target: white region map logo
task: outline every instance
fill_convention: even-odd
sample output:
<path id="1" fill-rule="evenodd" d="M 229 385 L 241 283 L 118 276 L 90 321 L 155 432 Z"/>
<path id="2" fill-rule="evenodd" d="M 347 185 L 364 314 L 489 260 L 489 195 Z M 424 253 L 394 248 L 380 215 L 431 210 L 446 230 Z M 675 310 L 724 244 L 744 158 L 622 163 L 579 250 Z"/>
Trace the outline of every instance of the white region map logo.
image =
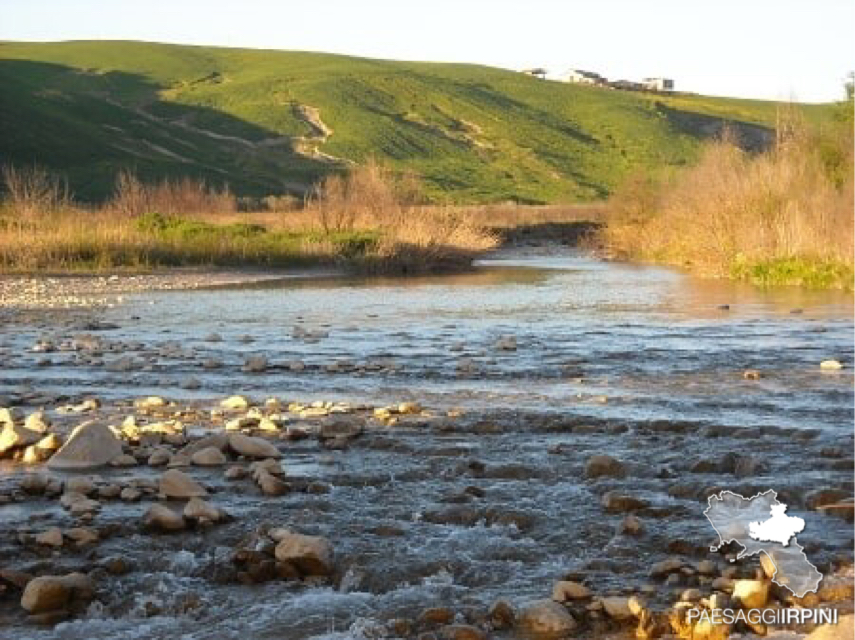
<path id="1" fill-rule="evenodd" d="M 823 576 L 809 561 L 795 536 L 804 530 L 805 522 L 802 518 L 786 515 L 787 505 L 777 500 L 777 493 L 772 489 L 748 498 L 729 491 L 722 491 L 707 498 L 709 505 L 704 514 L 719 536 L 719 545 L 710 548 L 715 552 L 727 543 L 735 542 L 743 548 L 737 556 L 738 559 L 764 553 L 776 568 L 772 581 L 789 590 L 797 597 L 802 597 L 810 592 L 815 592 Z"/>

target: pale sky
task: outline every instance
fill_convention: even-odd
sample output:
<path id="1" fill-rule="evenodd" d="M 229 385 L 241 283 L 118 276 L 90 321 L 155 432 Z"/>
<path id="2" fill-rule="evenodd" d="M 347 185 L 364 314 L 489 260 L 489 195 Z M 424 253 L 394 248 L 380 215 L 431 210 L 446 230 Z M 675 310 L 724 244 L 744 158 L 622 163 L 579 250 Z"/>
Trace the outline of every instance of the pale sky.
<path id="1" fill-rule="evenodd" d="M 822 101 L 841 99 L 846 75 L 855 65 L 852 46 L 855 27 L 855 3 L 851 0 L 445 0 L 415 1 L 393 0 L 0 0 L 0 40 L 49 41 L 83 39 L 125 39 L 256 48 L 322 51 L 391 59 L 472 62 L 514 69 L 540 65 L 555 73 L 574 68 L 596 71 L 612 79 L 662 76 L 674 78 L 677 89 L 709 94 L 789 100 Z"/>

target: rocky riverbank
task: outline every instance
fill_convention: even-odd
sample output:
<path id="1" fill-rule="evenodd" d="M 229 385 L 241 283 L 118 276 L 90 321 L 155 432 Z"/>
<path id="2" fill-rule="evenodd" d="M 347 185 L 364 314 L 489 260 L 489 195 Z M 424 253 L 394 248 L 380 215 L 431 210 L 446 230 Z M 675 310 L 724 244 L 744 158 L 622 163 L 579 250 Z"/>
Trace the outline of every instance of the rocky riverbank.
<path id="1" fill-rule="evenodd" d="M 833 607 L 850 614 L 853 607 L 852 547 L 828 534 L 838 525 L 851 533 L 851 442 L 834 444 L 817 431 L 707 429 L 690 435 L 681 425 L 664 423 L 608 424 L 544 415 L 480 415 L 406 402 L 385 406 L 338 402 L 305 402 L 235 396 L 214 401 L 178 402 L 157 396 L 107 403 L 93 397 L 57 400 L 43 410 L 0 409 L 0 594 L 2 627 L 23 638 L 60 623 L 72 638 L 112 621 L 119 636 L 124 625 L 152 625 L 151 637 L 172 637 L 161 624 L 202 637 L 232 637 L 224 618 L 244 615 L 260 590 L 279 601 L 359 596 L 369 614 L 334 612 L 352 637 L 484 638 L 639 637 L 726 638 L 729 634 L 766 635 L 765 625 L 712 626 L 688 622 L 688 610 L 727 607 Z M 778 488 L 792 509 L 808 509 L 824 534 L 804 543 L 808 555 L 826 575 L 818 592 L 799 599 L 770 580 L 775 570 L 753 559 L 731 564 L 735 548 L 711 555 L 701 513 L 706 495 L 717 486 L 750 493 L 759 479 L 780 468 L 793 448 L 823 464 L 826 486 Z M 283 637 L 305 637 L 325 632 L 315 601 L 309 614 L 271 623 Z M 520 434 L 526 437 L 517 455 L 498 455 L 504 449 Z M 165 576 L 186 578 L 179 588 L 163 588 Z M 581 523 L 571 523 L 561 501 L 568 501 Z M 644 456 L 629 456 L 616 442 L 628 443 Z M 751 441 L 752 454 L 728 453 Z M 681 438 L 702 446 L 673 448 Z M 803 634 L 812 628 L 795 625 L 789 630 Z M 538 463 L 528 454 L 539 448 Z"/>
<path id="2" fill-rule="evenodd" d="M 150 291 L 168 291 L 233 286 L 303 277 L 313 277 L 333 275 L 335 271 L 311 269 L 295 271 L 215 270 L 175 269 L 167 272 L 149 274 L 83 275 L 39 276 L 0 276 L 0 309 L 64 309 L 113 306 L 122 303 L 127 295 Z"/>

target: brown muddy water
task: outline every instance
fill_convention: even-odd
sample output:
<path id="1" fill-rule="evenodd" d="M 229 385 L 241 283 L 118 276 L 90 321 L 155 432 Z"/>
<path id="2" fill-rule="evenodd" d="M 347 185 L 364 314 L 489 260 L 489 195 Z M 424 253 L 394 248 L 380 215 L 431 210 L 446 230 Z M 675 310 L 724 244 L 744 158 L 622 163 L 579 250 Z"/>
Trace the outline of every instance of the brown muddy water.
<path id="1" fill-rule="evenodd" d="M 0 566 L 37 574 L 88 571 L 119 555 L 131 569 L 120 576 L 96 569 L 96 601 L 56 628 L 32 625 L 18 604 L 21 592 L 0 594 L 0 638 L 347 638 L 396 637 L 386 622 L 408 618 L 412 635 L 433 628 L 417 619 L 427 608 L 446 607 L 457 622 L 489 628 L 486 611 L 500 597 L 515 603 L 550 597 L 554 581 L 570 576 L 600 595 L 644 593 L 652 608 L 666 608 L 687 588 L 707 585 L 690 571 L 667 581 L 649 576 L 653 563 L 675 555 L 690 566 L 709 559 L 721 570 L 729 564 L 723 554 L 709 551 L 718 536 L 703 516 L 707 495 L 722 488 L 749 495 L 772 488 L 807 525 L 798 538 L 812 564 L 828 574 L 853 563 L 852 522 L 810 508 L 817 490 L 853 491 L 853 300 L 850 294 L 782 288 L 767 291 L 735 283 L 697 280 L 669 270 L 602 263 L 580 255 L 507 254 L 482 262 L 476 272 L 458 276 L 393 279 L 336 277 L 201 290 L 138 293 L 113 308 L 58 311 L 0 310 L 0 406 L 44 407 L 61 433 L 86 418 L 118 424 L 135 410 L 127 401 L 155 394 L 196 410 L 185 422 L 190 437 L 223 430 L 204 416 L 225 396 L 241 393 L 262 404 L 267 397 L 289 402 L 333 401 L 373 407 L 414 400 L 427 410 L 390 425 L 362 409 L 336 418 L 365 424 L 364 434 L 333 450 L 314 439 L 275 440 L 292 493 L 264 497 L 250 480 L 226 481 L 222 467 L 183 469 L 210 489 L 210 501 L 234 516 L 229 523 L 165 536 L 141 530 L 140 517 L 157 496 L 145 494 L 139 503 L 106 498 L 91 525 L 103 534 L 95 545 L 49 551 L 18 535 L 76 526 L 57 498 L 27 496 L 19 490 L 22 477 L 45 469 L 6 461 L 0 469 Z M 251 534 L 271 525 L 329 538 L 336 552 L 334 578 L 316 585 L 280 580 L 244 585 L 236 577 L 231 555 Z M 618 532 L 625 509 L 606 510 L 602 498 L 609 490 L 633 496 L 643 531 L 636 536 Z M 99 486 L 158 478 L 164 469 L 143 465 L 90 472 Z M 623 473 L 587 478 L 585 463 L 599 453 L 621 460 Z M 623 630 L 620 624 L 583 622 L 577 635 L 588 638 Z M 93 396 L 104 406 L 83 416 L 55 410 Z M 288 419 L 310 432 L 328 418 L 302 418 L 295 412 Z M 262 354 L 268 361 L 264 372 L 246 371 L 246 361 Z M 833 357 L 845 365 L 840 371 L 822 371 L 818 363 Z M 758 563 L 742 560 L 738 571 L 751 576 Z M 511 630 L 495 630 L 490 637 L 516 637 Z M 744 379 L 747 369 L 760 371 L 760 379 Z"/>

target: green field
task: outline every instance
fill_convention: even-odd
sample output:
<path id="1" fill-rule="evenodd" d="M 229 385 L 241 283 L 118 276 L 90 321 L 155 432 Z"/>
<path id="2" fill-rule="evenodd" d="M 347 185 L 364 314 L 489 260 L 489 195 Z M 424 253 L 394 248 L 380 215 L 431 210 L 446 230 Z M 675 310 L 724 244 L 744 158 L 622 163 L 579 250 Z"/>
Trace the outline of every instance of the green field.
<path id="1" fill-rule="evenodd" d="M 314 53 L 197 47 L 131 42 L 80 42 L 40 44 L 0 42 L 0 156 L 4 162 L 41 164 L 67 175 L 74 193 L 82 199 L 99 200 L 110 193 L 117 170 L 127 166 L 148 180 L 187 175 L 227 184 L 239 195 L 257 196 L 303 191 L 324 175 L 370 157 L 422 176 L 428 196 L 434 201 L 475 202 L 514 200 L 521 202 L 565 202 L 603 199 L 630 169 L 685 165 L 695 160 L 701 139 L 717 133 L 723 120 L 739 122 L 745 139 L 755 143 L 769 137 L 777 106 L 769 102 L 690 96 L 659 97 L 534 79 L 515 72 L 474 65 L 396 62 Z M 805 107 L 812 119 L 827 107 Z"/>

